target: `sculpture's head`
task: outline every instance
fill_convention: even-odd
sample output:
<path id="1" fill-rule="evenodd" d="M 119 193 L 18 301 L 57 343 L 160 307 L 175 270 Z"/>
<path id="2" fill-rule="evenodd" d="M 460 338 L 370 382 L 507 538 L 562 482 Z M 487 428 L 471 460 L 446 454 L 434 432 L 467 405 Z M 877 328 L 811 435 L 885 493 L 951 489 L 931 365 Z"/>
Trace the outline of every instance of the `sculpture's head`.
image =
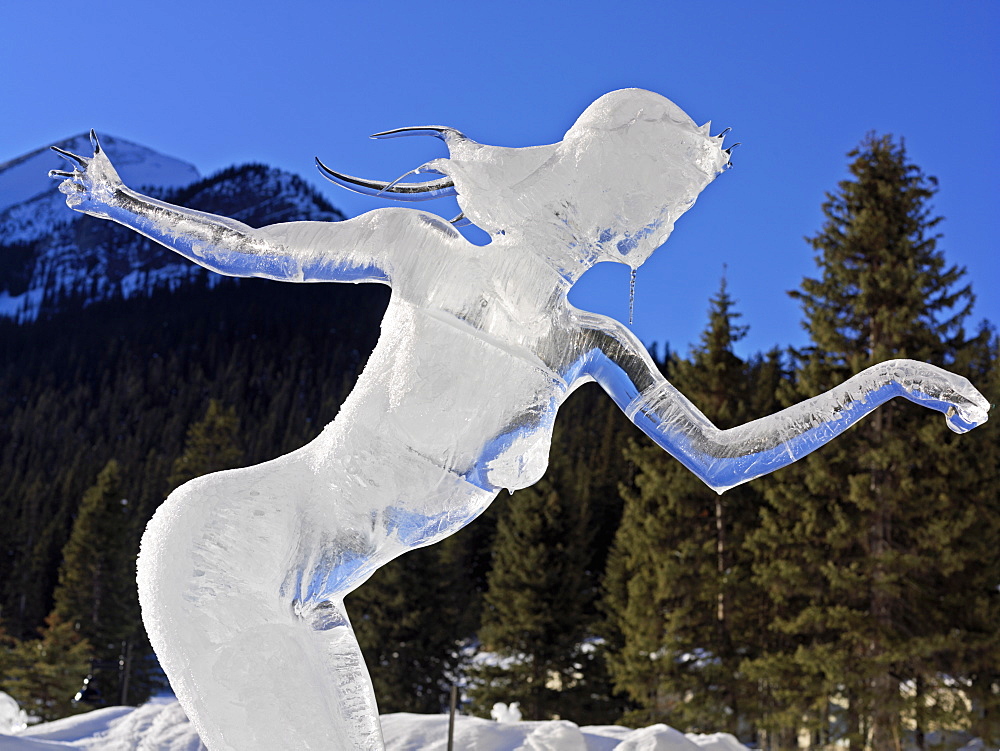
<path id="1" fill-rule="evenodd" d="M 541 253 L 563 268 L 588 267 L 600 261 L 617 261 L 636 267 L 667 239 L 677 218 L 693 204 L 699 192 L 727 166 L 729 154 L 721 148 L 722 136 L 710 137 L 707 124 L 699 127 L 674 103 L 654 93 L 633 88 L 607 93 L 587 108 L 559 143 L 520 149 L 478 144 L 454 129 L 441 127 L 402 129 L 381 134 L 377 137 L 419 134 L 438 135 L 448 146 L 451 157 L 427 163 L 419 171 L 441 175 L 441 179 L 419 184 L 361 181 L 321 168 L 328 177 L 349 188 L 406 200 L 417 200 L 455 194 L 465 218 L 491 234 L 495 241 Z"/>

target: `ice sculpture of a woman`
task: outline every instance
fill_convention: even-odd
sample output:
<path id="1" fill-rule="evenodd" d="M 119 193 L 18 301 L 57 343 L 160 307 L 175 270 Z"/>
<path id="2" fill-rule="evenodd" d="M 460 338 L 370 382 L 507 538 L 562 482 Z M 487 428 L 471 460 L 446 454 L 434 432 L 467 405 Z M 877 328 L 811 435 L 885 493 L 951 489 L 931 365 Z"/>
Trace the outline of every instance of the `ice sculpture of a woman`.
<path id="1" fill-rule="evenodd" d="M 299 282 L 379 282 L 393 287 L 379 341 L 353 391 L 332 424 L 304 448 L 261 465 L 204 476 L 182 486 L 158 509 L 143 538 L 138 577 L 143 615 L 152 643 L 185 710 L 211 749 L 378 749 L 382 742 L 373 690 L 342 601 L 385 562 L 408 550 L 435 542 L 468 524 L 504 489 L 524 488 L 539 479 L 546 467 L 553 422 L 560 404 L 581 384 L 595 379 L 638 426 L 718 492 L 779 468 L 815 449 L 894 395 L 946 412 L 949 425 L 960 433 L 986 420 L 988 404 L 965 378 L 913 361 L 893 361 L 871 368 L 823 395 L 741 427 L 720 431 L 662 377 L 639 341 L 620 322 L 570 306 L 567 292 L 584 271 L 603 260 L 638 266 L 668 237 L 677 219 L 729 161 L 720 141 L 669 101 L 651 92 L 623 89 L 591 104 L 558 144 L 519 149 L 486 146 L 448 128 L 404 129 L 383 135 L 430 133 L 445 140 L 451 155 L 423 167 L 440 178 L 427 183 L 390 185 L 326 173 L 353 188 L 413 199 L 456 193 L 465 217 L 492 235 L 489 245 L 475 247 L 439 217 L 410 209 L 380 209 L 341 223 L 298 222 L 258 228 L 147 198 L 125 186 L 98 145 L 90 159 L 64 153 L 76 168 L 55 173 L 72 209 L 119 222 L 218 273 Z"/>

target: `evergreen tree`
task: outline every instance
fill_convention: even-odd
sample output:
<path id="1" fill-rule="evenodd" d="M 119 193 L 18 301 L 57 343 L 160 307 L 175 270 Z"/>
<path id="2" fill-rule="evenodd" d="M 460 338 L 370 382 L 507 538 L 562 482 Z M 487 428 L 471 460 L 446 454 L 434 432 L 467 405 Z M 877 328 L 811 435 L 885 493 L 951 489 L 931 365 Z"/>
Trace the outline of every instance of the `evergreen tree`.
<path id="1" fill-rule="evenodd" d="M 56 614 L 50 614 L 40 638 L 16 642 L 11 651 L 11 667 L 6 671 L 1 688 L 16 699 L 23 709 L 44 721 L 50 721 L 91 709 L 74 701 L 74 697 L 81 687 L 89 671 L 93 653 L 87 640 L 82 638 L 73 624 L 62 621 Z"/>
<path id="2" fill-rule="evenodd" d="M 750 580 L 750 559 L 742 544 L 755 525 L 760 501 L 758 485 L 742 485 L 719 496 L 659 447 L 633 441 L 626 454 L 637 470 L 634 487 L 624 486 L 625 511 L 616 536 L 605 582 L 605 606 L 617 645 L 609 658 L 615 685 L 638 705 L 625 719 L 631 723 L 665 722 L 692 731 L 726 730 L 739 735 L 756 715 L 757 689 L 742 675 L 741 662 L 758 650 L 758 635 L 764 624 L 764 597 Z M 668 365 L 668 379 L 720 427 L 729 428 L 773 411 L 773 395 L 781 370 L 777 354 L 744 362 L 733 353 L 733 345 L 745 335 L 723 280 L 719 293 L 710 301 L 709 324 L 688 360 L 674 358 Z"/>
<path id="3" fill-rule="evenodd" d="M 203 418 L 189 427 L 183 452 L 175 461 L 168 483 L 171 490 L 191 479 L 217 471 L 238 467 L 244 462 L 244 451 L 240 448 L 239 435 L 239 421 L 234 407 L 223 407 L 219 400 L 211 399 Z"/>
<path id="4" fill-rule="evenodd" d="M 333 418 L 375 341 L 388 292 L 381 287 L 345 285 L 334 290 L 328 285 L 278 285 L 258 279 L 209 287 L 204 282 L 179 289 L 95 304 L 21 326 L 0 319 L 0 454 L 0 562 L 0 605 L 8 633 L 20 639 L 34 638 L 51 609 L 62 556 L 81 497 L 110 458 L 115 457 L 123 468 L 121 496 L 129 499 L 130 533 L 135 550 L 142 527 L 165 496 L 174 459 L 182 454 L 187 428 L 204 417 L 210 396 L 235 406 L 241 422 L 240 446 L 246 449 L 246 463 L 263 461 L 302 446 Z"/>
<path id="5" fill-rule="evenodd" d="M 959 460 L 983 435 L 956 444 L 941 419 L 901 400 L 894 400 L 837 440 L 781 472 L 766 486 L 769 505 L 753 540 L 758 584 L 768 590 L 776 613 L 773 638 L 765 655 L 754 661 L 750 673 L 770 683 L 776 704 L 773 720 L 788 725 L 809 716 L 822 741 L 829 730 L 829 699 L 847 702 L 845 734 L 852 748 L 899 749 L 904 714 L 919 719 L 927 701 L 924 690 L 901 692 L 902 682 L 918 687 L 938 682 L 938 669 L 947 650 L 950 614 L 941 612 L 942 598 L 978 564 L 961 539 L 975 519 L 966 500 L 968 481 Z M 850 175 L 824 205 L 825 225 L 810 242 L 816 252 L 819 278 L 807 278 L 793 296 L 801 301 L 812 346 L 799 355 L 795 387 L 786 395 L 788 403 L 826 391 L 866 367 L 891 358 L 911 358 L 953 367 L 965 340 L 961 324 L 973 302 L 969 286 L 958 286 L 964 271 L 946 265 L 934 231 L 940 220 L 929 207 L 937 183 L 907 161 L 904 144 L 870 134 L 851 156 Z"/>
<path id="6" fill-rule="evenodd" d="M 8 635 L 3 625 L 2 619 L 0 619 L 0 690 L 4 690 L 5 683 L 10 679 L 9 673 L 14 664 L 13 661 L 13 650 L 17 644 L 17 640 Z"/>
<path id="7" fill-rule="evenodd" d="M 973 441 L 960 441 L 955 455 L 948 457 L 953 469 L 961 471 L 965 506 L 965 533 L 962 538 L 964 558 L 971 558 L 973 563 L 940 572 L 944 579 L 938 588 L 944 592 L 940 609 L 950 629 L 948 638 L 942 646 L 936 668 L 939 674 L 958 681 L 971 703 L 970 731 L 991 746 L 1000 747 L 1000 632 L 996 626 L 1000 621 L 1000 428 L 994 415 L 991 421 L 967 436 Z M 1000 396 L 1000 338 L 991 327 L 984 325 L 978 335 L 960 355 L 959 367 L 994 403 Z"/>
<path id="8" fill-rule="evenodd" d="M 63 550 L 63 560 L 54 597 L 53 615 L 58 628 L 68 625 L 92 646 L 95 663 L 94 689 L 100 692 L 102 704 L 118 704 L 122 699 L 125 676 L 121 674 L 119 662 L 143 638 L 135 582 L 135 546 L 129 533 L 131 526 L 128 501 L 122 497 L 120 469 L 117 462 L 111 459 L 99 475 L 95 483 L 84 495 L 68 541 Z"/>
<path id="9" fill-rule="evenodd" d="M 471 595 L 463 571 L 453 559 L 455 551 L 454 537 L 433 545 L 410 552 L 385 565 L 347 599 L 346 604 L 373 683 L 381 712 L 439 713 L 448 707 L 451 686 L 456 680 L 463 660 L 462 649 L 474 632 L 475 626 L 469 619 Z"/>
<path id="10" fill-rule="evenodd" d="M 499 520 L 479 637 L 485 650 L 500 659 L 494 665 L 479 664 L 471 671 L 474 687 L 470 692 L 476 712 L 486 714 L 496 701 L 519 701 L 525 719 L 546 719 L 571 712 L 560 703 L 561 694 L 572 695 L 582 677 L 583 646 L 587 631 L 588 596 L 586 566 L 592 533 L 586 508 L 566 499 L 548 476 L 532 487 L 517 491 L 509 500 L 507 511 Z"/>

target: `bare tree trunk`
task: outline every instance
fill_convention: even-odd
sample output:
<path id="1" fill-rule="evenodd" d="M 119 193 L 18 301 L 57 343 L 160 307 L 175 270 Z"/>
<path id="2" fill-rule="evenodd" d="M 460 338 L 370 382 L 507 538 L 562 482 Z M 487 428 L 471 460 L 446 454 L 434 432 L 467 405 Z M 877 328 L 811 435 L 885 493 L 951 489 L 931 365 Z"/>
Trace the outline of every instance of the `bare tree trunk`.
<path id="1" fill-rule="evenodd" d="M 915 681 L 915 694 L 914 701 L 915 723 L 915 744 L 918 751 L 926 751 L 925 728 L 925 687 L 923 677 L 918 675 Z"/>
<path id="2" fill-rule="evenodd" d="M 868 658 L 874 664 L 879 664 L 878 672 L 871 681 L 871 747 L 880 751 L 900 751 L 899 724 L 899 681 L 890 674 L 888 666 L 881 661 L 886 649 L 883 641 L 892 630 L 893 622 L 892 603 L 884 584 L 889 575 L 885 568 L 885 559 L 891 551 L 893 536 L 893 519 L 884 496 L 889 482 L 888 471 L 872 467 L 870 486 L 875 508 L 870 528 L 868 553 L 875 563 L 872 570 L 870 614 L 875 623 L 875 635 L 870 646 Z M 876 444 L 880 444 L 884 431 L 891 430 L 893 409 L 882 410 L 871 426 Z"/>
<path id="3" fill-rule="evenodd" d="M 732 662 L 733 651 L 731 641 L 731 635 L 728 630 L 726 597 L 727 545 L 725 531 L 725 518 L 722 498 L 718 495 L 715 500 L 716 556 L 718 581 L 716 622 L 717 642 L 723 652 L 719 656 L 728 663 Z M 729 716 L 726 731 L 737 736 L 739 729 L 739 714 L 740 704 L 735 676 L 730 675 L 725 693 L 732 712 Z"/>
<path id="4" fill-rule="evenodd" d="M 848 707 L 845 714 L 846 730 L 849 751 L 865 751 L 866 741 L 865 734 L 862 727 L 860 712 L 858 710 L 858 698 L 854 695 L 848 695 Z"/>
<path id="5" fill-rule="evenodd" d="M 883 673 L 875 677 L 873 684 L 873 692 L 874 698 L 872 716 L 871 749 L 879 751 L 901 751 L 901 741 L 899 731 L 898 713 L 892 708 L 898 698 L 899 689 L 898 682 L 889 673 Z"/>

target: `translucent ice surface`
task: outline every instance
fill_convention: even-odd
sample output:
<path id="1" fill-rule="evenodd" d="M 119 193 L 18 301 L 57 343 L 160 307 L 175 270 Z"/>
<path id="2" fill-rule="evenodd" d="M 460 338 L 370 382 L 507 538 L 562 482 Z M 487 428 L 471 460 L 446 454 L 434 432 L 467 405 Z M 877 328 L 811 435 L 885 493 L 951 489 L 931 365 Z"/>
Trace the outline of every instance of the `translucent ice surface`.
<path id="1" fill-rule="evenodd" d="M 566 301 L 570 287 L 593 264 L 611 260 L 637 267 L 669 236 L 676 221 L 729 162 L 721 142 L 667 99 L 643 90 L 622 90 L 605 95 L 587 108 L 558 144 L 505 149 L 477 143 L 454 129 L 436 126 L 390 131 L 379 136 L 432 135 L 443 139 L 451 155 L 420 167 L 432 180 L 394 184 L 345 176 L 321 164 L 325 176 L 352 189 L 411 201 L 456 194 L 463 217 L 491 234 L 489 245 L 472 246 L 446 220 L 412 208 L 380 209 L 340 223 L 298 222 L 259 228 L 152 200 L 125 186 L 97 144 L 92 158 L 66 154 L 74 169 L 55 173 L 72 209 L 120 222 L 217 273 L 298 282 L 379 282 L 393 287 L 379 342 L 340 414 L 317 439 L 296 452 L 257 466 L 209 475 L 183 485 L 159 508 L 144 537 L 138 573 L 143 616 L 154 647 L 184 708 L 211 749 L 379 749 L 382 744 L 374 694 L 342 601 L 385 562 L 408 550 L 433 543 L 474 520 L 501 490 L 532 485 L 545 471 L 556 410 L 578 385 L 596 380 L 646 434 L 720 492 L 792 462 L 827 441 L 890 397 L 903 396 L 946 413 L 953 429 L 964 431 L 986 420 L 987 403 L 966 380 L 928 365 L 899 360 L 870 369 L 829 393 L 733 430 L 720 431 L 664 379 L 639 341 L 620 322 L 575 308 Z"/>

